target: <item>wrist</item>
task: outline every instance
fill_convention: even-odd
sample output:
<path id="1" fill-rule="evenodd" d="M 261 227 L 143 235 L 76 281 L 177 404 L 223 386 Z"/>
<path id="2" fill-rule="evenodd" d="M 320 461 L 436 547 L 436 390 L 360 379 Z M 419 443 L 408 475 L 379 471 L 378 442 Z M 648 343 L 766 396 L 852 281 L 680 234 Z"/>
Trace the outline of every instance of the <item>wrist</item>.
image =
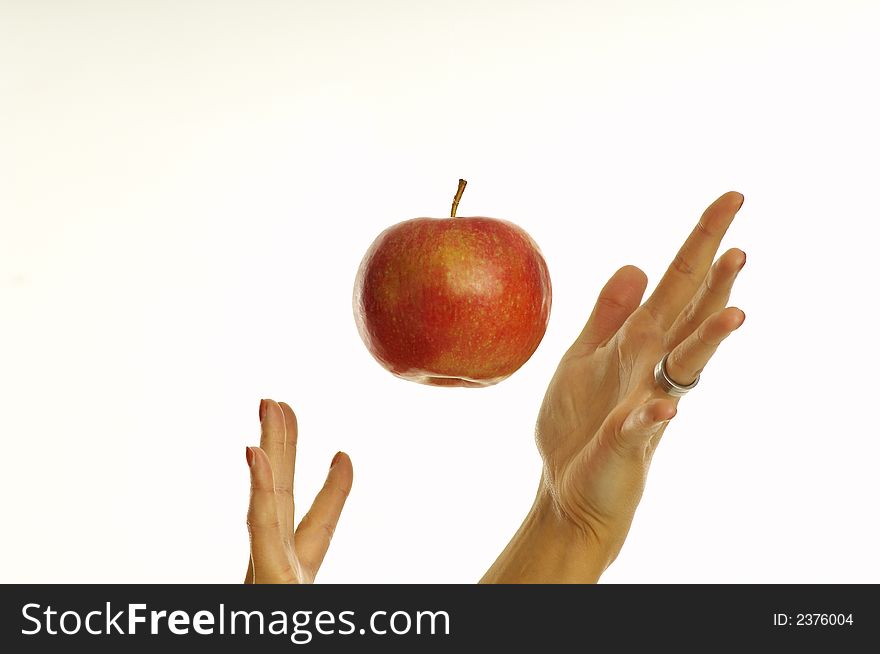
<path id="1" fill-rule="evenodd" d="M 563 513 L 542 482 L 531 509 L 509 544 L 483 577 L 479 583 L 596 583 L 614 557 L 607 554 L 599 541 L 590 531 L 575 524 Z"/>

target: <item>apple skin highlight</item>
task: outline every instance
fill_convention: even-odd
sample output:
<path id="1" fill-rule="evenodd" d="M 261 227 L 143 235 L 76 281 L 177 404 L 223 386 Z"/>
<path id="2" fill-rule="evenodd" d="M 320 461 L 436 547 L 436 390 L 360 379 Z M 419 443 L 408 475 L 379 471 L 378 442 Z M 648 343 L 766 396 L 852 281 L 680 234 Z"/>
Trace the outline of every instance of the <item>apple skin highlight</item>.
<path id="1" fill-rule="evenodd" d="M 353 309 L 358 331 L 368 350 L 381 365 L 400 378 L 419 383 L 438 386 L 484 387 L 499 383 L 520 368 L 532 355 L 544 337 L 549 318 L 552 294 L 548 268 L 538 246 L 524 230 L 509 221 L 485 217 L 460 217 L 452 218 L 414 218 L 388 228 L 377 237 L 364 256 L 357 273 L 353 296 Z"/>

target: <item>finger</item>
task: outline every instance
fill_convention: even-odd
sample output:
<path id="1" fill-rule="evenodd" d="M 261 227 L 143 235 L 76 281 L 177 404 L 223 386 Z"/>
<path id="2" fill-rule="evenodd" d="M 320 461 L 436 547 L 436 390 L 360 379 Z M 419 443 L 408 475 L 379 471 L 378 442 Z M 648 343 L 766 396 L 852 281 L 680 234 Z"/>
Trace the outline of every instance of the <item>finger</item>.
<path id="1" fill-rule="evenodd" d="M 299 560 L 306 568 L 316 573 L 324 558 L 335 530 L 337 523 L 353 482 L 353 471 L 351 461 L 347 454 L 339 451 L 333 460 L 324 485 L 316 497 L 311 507 L 299 525 L 296 532 L 296 544 Z"/>
<path id="2" fill-rule="evenodd" d="M 701 372 L 717 349 L 721 342 L 742 325 L 745 319 L 745 315 L 739 308 L 729 307 L 715 313 L 708 318 L 689 336 L 672 350 L 667 360 L 666 371 L 672 380 L 681 385 L 687 385 L 693 382 Z"/>
<path id="3" fill-rule="evenodd" d="M 719 197 L 705 210 L 696 226 L 680 249 L 675 258 L 645 305 L 647 310 L 657 317 L 664 327 L 670 326 L 687 302 L 699 288 L 714 258 L 723 237 L 745 198 L 739 193 L 730 191 Z"/>
<path id="4" fill-rule="evenodd" d="M 270 399 L 263 399 L 261 403 L 261 435 L 260 446 L 268 456 L 275 482 L 275 491 L 284 537 L 288 540 L 292 537 L 294 521 L 293 478 L 293 459 L 296 441 L 296 420 L 291 410 L 288 415 L 280 404 Z"/>
<path id="5" fill-rule="evenodd" d="M 251 475 L 251 491 L 247 519 L 251 548 L 251 565 L 249 569 L 252 575 L 250 583 L 259 583 L 268 581 L 293 580 L 294 575 L 285 548 L 277 507 L 272 469 L 268 456 L 261 448 L 248 447 L 246 453 Z"/>
<path id="6" fill-rule="evenodd" d="M 677 318 L 671 329 L 670 343 L 676 345 L 682 341 L 712 314 L 726 306 L 731 294 L 734 283 L 738 274 L 746 262 L 746 254 L 741 250 L 734 248 L 724 253 L 713 265 L 697 293 Z"/>
<path id="7" fill-rule="evenodd" d="M 609 340 L 641 303 L 647 284 L 647 278 L 644 272 L 634 266 L 624 266 L 614 273 L 599 294 L 593 310 L 585 326 L 575 342 L 576 346 L 592 351 Z"/>
<path id="8" fill-rule="evenodd" d="M 582 469 L 581 474 L 594 474 L 589 471 L 589 466 L 595 466 L 597 448 L 612 455 L 604 464 L 611 467 L 623 465 L 625 469 L 631 470 L 631 462 L 635 460 L 645 462 L 650 455 L 650 444 L 652 437 L 659 433 L 676 414 L 676 406 L 673 398 L 663 397 L 650 399 L 635 405 L 620 404 L 607 416 L 600 430 L 600 437 L 585 444 L 580 457 L 581 465 L 586 467 Z"/>
<path id="9" fill-rule="evenodd" d="M 677 411 L 675 403 L 671 398 L 660 398 L 650 400 L 631 411 L 624 421 L 620 431 L 620 443 L 628 449 L 644 453 L 646 448 L 671 419 L 676 415 Z"/>
<path id="10" fill-rule="evenodd" d="M 286 402 L 279 402 L 284 417 L 285 425 L 285 446 L 281 477 L 276 476 L 276 493 L 279 498 L 282 515 L 285 526 L 285 534 L 292 539 L 295 522 L 295 501 L 293 489 L 298 438 L 298 420 L 293 410 Z"/>

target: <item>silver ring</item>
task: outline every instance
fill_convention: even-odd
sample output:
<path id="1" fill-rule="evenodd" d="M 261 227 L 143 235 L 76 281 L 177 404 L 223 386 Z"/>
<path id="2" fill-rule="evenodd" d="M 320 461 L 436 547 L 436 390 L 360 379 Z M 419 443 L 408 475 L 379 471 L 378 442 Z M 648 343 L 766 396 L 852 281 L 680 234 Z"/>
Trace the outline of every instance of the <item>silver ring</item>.
<path id="1" fill-rule="evenodd" d="M 687 385 L 680 385 L 670 378 L 666 369 L 666 363 L 670 353 L 668 353 L 655 365 L 654 374 L 655 381 L 660 388 L 669 395 L 673 397 L 683 397 L 691 390 L 696 387 L 700 379 L 699 373 L 695 380 Z"/>

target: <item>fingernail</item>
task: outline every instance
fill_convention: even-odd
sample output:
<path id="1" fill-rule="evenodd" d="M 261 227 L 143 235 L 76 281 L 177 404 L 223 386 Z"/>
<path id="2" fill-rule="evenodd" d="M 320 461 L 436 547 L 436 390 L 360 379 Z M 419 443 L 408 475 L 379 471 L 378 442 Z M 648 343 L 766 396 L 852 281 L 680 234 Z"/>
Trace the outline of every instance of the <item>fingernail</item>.
<path id="1" fill-rule="evenodd" d="M 246 460 L 249 467 L 252 467 L 254 462 L 254 455 L 253 451 L 251 447 L 246 447 Z"/>
<path id="2" fill-rule="evenodd" d="M 742 250 L 743 256 L 743 258 L 741 263 L 738 270 L 742 270 L 747 260 L 747 255 L 744 250 L 743 252 Z"/>
<path id="3" fill-rule="evenodd" d="M 742 199 L 737 209 L 737 211 L 739 211 L 743 205 L 745 200 L 744 195 L 740 193 L 740 194 L 742 197 Z"/>
<path id="4" fill-rule="evenodd" d="M 336 453 L 331 462 L 330 470 L 331 469 L 336 465 L 336 464 L 339 460 L 341 457 L 342 453 L 341 451 Z"/>
<path id="5" fill-rule="evenodd" d="M 266 403 L 264 399 L 260 399 L 259 412 L 259 417 L 261 424 L 263 420 L 264 419 L 266 410 Z"/>

